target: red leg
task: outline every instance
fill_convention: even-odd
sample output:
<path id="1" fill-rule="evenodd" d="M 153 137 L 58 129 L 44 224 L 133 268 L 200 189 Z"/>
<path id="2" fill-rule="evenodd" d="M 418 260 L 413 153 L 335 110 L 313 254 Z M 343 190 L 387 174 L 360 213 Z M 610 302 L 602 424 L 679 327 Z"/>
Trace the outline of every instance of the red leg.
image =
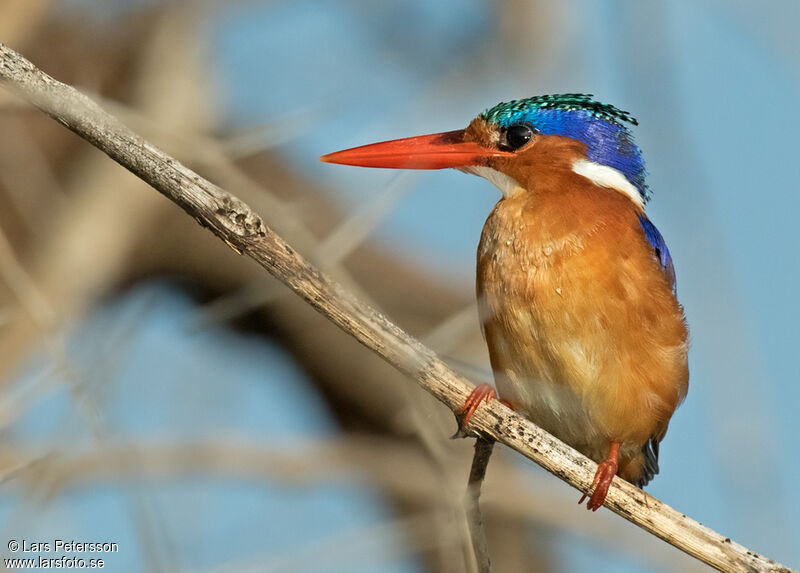
<path id="1" fill-rule="evenodd" d="M 488 402 L 492 399 L 497 399 L 497 395 L 495 390 L 489 383 L 482 383 L 475 388 L 471 393 L 460 410 L 455 413 L 462 417 L 460 421 L 460 427 L 462 431 L 467 425 L 470 419 L 482 402 Z M 511 404 L 503 400 L 500 402 L 512 409 Z"/>
<path id="2" fill-rule="evenodd" d="M 603 505 L 612 481 L 618 470 L 618 456 L 620 444 L 617 442 L 611 442 L 607 459 L 599 464 L 592 484 L 590 488 L 591 496 L 587 504 L 587 510 L 595 511 Z M 580 505 L 589 494 L 588 493 L 583 495 L 579 501 Z"/>

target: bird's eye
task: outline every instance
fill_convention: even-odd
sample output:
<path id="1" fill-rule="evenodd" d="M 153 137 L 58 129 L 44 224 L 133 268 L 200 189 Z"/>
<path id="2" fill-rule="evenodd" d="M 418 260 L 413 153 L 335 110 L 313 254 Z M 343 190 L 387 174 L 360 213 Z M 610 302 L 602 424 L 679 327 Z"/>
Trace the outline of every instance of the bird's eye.
<path id="1" fill-rule="evenodd" d="M 531 140 L 533 134 L 533 130 L 529 124 L 516 124 L 508 127 L 505 131 L 501 140 L 501 146 L 512 151 L 520 148 L 526 144 Z"/>

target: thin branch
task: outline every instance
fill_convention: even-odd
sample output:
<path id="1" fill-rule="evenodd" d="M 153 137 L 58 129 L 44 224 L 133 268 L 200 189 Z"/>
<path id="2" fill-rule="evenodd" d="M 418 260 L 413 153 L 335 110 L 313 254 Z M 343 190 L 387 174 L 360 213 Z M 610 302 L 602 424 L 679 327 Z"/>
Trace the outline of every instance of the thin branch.
<path id="1" fill-rule="evenodd" d="M 406 373 L 453 411 L 461 407 L 473 386 L 450 370 L 434 353 L 369 306 L 357 301 L 337 283 L 321 273 L 264 224 L 261 218 L 245 203 L 204 179 L 137 135 L 80 92 L 49 77 L 19 54 L 0 44 L 0 81 L 28 101 L 100 149 L 181 207 L 202 225 L 208 228 L 238 253 L 248 255 L 337 325 L 397 368 Z M 720 571 L 733 572 L 787 572 L 791 570 L 703 526 L 623 480 L 615 478 L 606 500 L 606 506 L 616 513 Z M 588 490 L 596 468 L 593 462 L 495 400 L 478 410 L 472 418 L 471 428 L 506 444 L 581 491 Z"/>
<path id="2" fill-rule="evenodd" d="M 473 459 L 469 475 L 465 503 L 468 517 L 473 550 L 479 573 L 491 573 L 491 564 L 489 550 L 483 524 L 479 501 L 482 485 L 485 478 L 487 468 L 494 446 L 494 441 L 480 437 L 475 442 Z"/>

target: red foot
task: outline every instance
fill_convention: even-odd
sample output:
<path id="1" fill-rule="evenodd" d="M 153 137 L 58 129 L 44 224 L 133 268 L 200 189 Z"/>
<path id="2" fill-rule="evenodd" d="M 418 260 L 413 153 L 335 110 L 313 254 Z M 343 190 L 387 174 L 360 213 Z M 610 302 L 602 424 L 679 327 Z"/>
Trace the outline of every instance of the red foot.
<path id="1" fill-rule="evenodd" d="M 487 403 L 492 399 L 497 399 L 497 395 L 495 390 L 489 383 L 482 383 L 475 388 L 471 393 L 460 410 L 455 413 L 462 417 L 460 421 L 460 429 L 463 431 L 470 419 L 483 401 Z M 509 402 L 502 400 L 500 402 L 508 407 L 513 409 Z"/>
<path id="2" fill-rule="evenodd" d="M 611 443 L 608 458 L 599 464 L 592 484 L 590 488 L 591 495 L 587 505 L 588 510 L 595 511 L 603 505 L 610 486 L 618 470 L 618 459 L 619 443 Z M 586 493 L 579 500 L 580 505 L 589 494 Z"/>
<path id="3" fill-rule="evenodd" d="M 495 390 L 489 383 L 482 383 L 475 388 L 471 393 L 460 410 L 456 413 L 463 417 L 460 424 L 462 429 L 466 427 L 470 419 L 479 406 L 481 402 L 487 402 L 492 399 L 496 399 L 497 395 Z"/>

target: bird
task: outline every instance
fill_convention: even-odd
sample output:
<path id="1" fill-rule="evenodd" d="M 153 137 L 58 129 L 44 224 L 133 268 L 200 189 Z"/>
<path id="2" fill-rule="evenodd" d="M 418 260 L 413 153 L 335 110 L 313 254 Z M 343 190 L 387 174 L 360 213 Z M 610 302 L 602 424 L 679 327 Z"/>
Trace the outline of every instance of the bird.
<path id="1" fill-rule="evenodd" d="M 578 503 L 589 497 L 586 507 L 594 512 L 604 504 L 610 485 L 616 476 L 642 488 L 659 472 L 659 447 L 674 412 L 688 391 L 688 328 L 684 310 L 677 298 L 675 266 L 663 236 L 644 212 L 650 196 L 642 152 L 634 142 L 631 127 L 639 124 L 632 114 L 594 99 L 591 94 L 569 93 L 531 97 L 499 103 L 476 116 L 465 129 L 369 144 L 321 156 L 323 162 L 368 167 L 402 169 L 455 169 L 482 177 L 498 187 L 502 195 L 485 222 L 478 247 L 476 287 L 479 315 L 497 390 L 487 383 L 477 385 L 459 412 L 463 426 L 482 403 L 499 397 L 509 406 L 598 464 L 593 482 Z"/>

